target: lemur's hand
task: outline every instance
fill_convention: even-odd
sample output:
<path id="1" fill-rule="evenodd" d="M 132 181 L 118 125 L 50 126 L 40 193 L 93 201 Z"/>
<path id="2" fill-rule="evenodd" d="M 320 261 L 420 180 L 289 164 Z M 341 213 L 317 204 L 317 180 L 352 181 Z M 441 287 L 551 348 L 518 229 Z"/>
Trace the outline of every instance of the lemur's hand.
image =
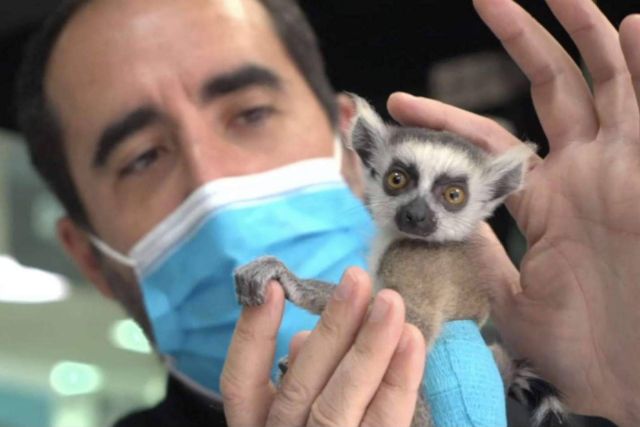
<path id="1" fill-rule="evenodd" d="M 277 281 L 282 280 L 281 276 L 291 274 L 283 263 L 276 258 L 271 256 L 264 256 L 238 268 L 234 272 L 234 279 L 238 303 L 244 306 L 254 306 L 263 304 L 265 301 L 268 283 L 273 280 Z"/>
<path id="2" fill-rule="evenodd" d="M 410 426 L 424 369 L 425 351 L 424 339 L 416 327 L 405 323 L 404 306 L 401 298 L 395 291 L 383 290 L 375 298 L 371 312 L 367 313 L 371 295 L 371 283 L 366 273 L 356 268 L 347 271 L 341 283 L 331 297 L 316 328 L 304 340 L 296 335 L 290 354 L 288 370 L 278 390 L 269 381 L 275 350 L 276 337 L 283 310 L 283 287 L 272 283 L 265 288 L 263 304 L 244 309 L 237 325 L 229 350 L 222 376 L 221 386 L 228 426 L 324 426 L 328 425 L 349 426 Z"/>
<path id="3" fill-rule="evenodd" d="M 520 277 L 497 244 L 488 252 L 503 281 L 495 289 L 494 316 L 501 332 L 510 345 L 533 362 L 545 376 L 559 387 L 573 411 L 607 417 L 622 426 L 639 425 L 640 421 L 640 263 L 640 118 L 637 108 L 640 97 L 640 16 L 627 17 L 618 34 L 591 0 L 546 0 L 551 9 L 579 48 L 593 80 L 593 94 L 578 68 L 553 38 L 512 0 L 474 0 L 477 10 L 530 80 L 534 103 L 552 150 L 545 159 L 536 158 L 533 162 L 525 189 L 508 200 L 508 207 L 528 241 L 529 249 L 522 263 Z M 494 122 L 435 101 L 394 94 L 388 105 L 392 115 L 402 123 L 450 130 L 468 137 L 489 150 L 499 152 L 520 142 Z"/>

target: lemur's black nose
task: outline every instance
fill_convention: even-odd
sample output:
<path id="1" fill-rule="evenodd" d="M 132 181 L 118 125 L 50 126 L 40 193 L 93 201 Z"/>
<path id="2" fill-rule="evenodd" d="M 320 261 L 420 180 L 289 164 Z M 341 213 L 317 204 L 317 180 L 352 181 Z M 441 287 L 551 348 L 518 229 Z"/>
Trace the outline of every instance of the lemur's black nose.
<path id="1" fill-rule="evenodd" d="M 435 231 L 436 225 L 436 221 L 434 213 L 423 198 L 418 197 L 407 204 L 399 208 L 396 215 L 395 220 L 399 230 L 409 234 L 412 234 L 424 237 Z"/>
<path id="2" fill-rule="evenodd" d="M 412 223 L 419 223 L 424 221 L 426 217 L 426 212 L 424 209 L 420 209 L 412 207 L 410 208 L 405 210 L 404 214 L 407 221 L 407 222 Z"/>

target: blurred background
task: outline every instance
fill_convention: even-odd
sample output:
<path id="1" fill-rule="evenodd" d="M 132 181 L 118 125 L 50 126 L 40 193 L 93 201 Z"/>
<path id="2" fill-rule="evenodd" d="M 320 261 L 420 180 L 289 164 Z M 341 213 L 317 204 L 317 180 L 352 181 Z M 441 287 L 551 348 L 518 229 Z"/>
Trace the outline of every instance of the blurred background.
<path id="1" fill-rule="evenodd" d="M 116 305 L 102 298 L 78 273 L 63 253 L 55 238 L 55 223 L 63 212 L 32 171 L 16 125 L 13 98 L 14 79 L 26 40 L 59 1 L 53 0 L 0 0 L 0 184 L 0 427 L 104 427 L 134 408 L 153 405 L 164 396 L 165 374 L 140 330 Z M 529 98 L 527 83 L 474 13 L 470 0 L 348 0 L 301 0 L 302 5 L 318 33 L 327 61 L 328 71 L 336 88 L 357 93 L 370 99 L 381 112 L 389 93 L 399 90 L 433 97 L 498 119 L 520 137 L 537 142 L 545 153 L 545 141 Z M 491 222 L 516 263 L 525 249 L 525 243 L 506 213 L 501 210 Z M 549 28 L 580 63 L 579 55 L 541 0 L 519 0 L 521 4 Z M 640 0 L 599 0 L 599 4 L 616 27 L 624 15 L 640 11 Z M 604 420 L 576 419 L 572 425 L 596 427 L 612 426 Z M 511 426 L 526 426 L 526 421 L 516 408 L 511 408 Z"/>

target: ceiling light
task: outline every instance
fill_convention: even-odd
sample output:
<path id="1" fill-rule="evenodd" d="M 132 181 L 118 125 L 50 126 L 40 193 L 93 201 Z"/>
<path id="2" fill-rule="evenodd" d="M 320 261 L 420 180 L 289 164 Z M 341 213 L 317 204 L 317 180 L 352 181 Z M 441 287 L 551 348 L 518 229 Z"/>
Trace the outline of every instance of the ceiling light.
<path id="1" fill-rule="evenodd" d="M 7 256 L 0 256 L 0 302 L 15 303 L 45 303 L 63 300 L 67 298 L 71 292 L 71 288 L 68 282 L 63 276 L 34 268 L 24 267 L 13 259 Z"/>
<path id="2" fill-rule="evenodd" d="M 86 394 L 95 392 L 101 389 L 104 381 L 102 371 L 97 366 L 69 361 L 63 361 L 56 364 L 52 369 L 49 376 L 50 385 L 57 393 L 66 396 Z"/>
<path id="3" fill-rule="evenodd" d="M 116 321 L 110 328 L 110 341 L 115 346 L 122 349 L 140 353 L 151 353 L 152 349 L 144 333 L 137 323 L 130 319 Z"/>

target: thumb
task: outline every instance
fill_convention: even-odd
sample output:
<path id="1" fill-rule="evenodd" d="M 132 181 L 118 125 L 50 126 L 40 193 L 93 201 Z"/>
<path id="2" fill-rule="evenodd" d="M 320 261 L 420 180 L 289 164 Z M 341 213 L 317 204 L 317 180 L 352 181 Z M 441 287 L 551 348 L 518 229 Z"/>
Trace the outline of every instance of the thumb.
<path id="1" fill-rule="evenodd" d="M 506 251 L 489 225 L 483 221 L 473 241 L 473 259 L 480 267 L 482 281 L 485 285 L 489 294 L 491 304 L 492 318 L 498 325 L 508 318 L 514 303 L 515 296 L 521 292 L 520 279 L 520 274 L 508 256 Z"/>

